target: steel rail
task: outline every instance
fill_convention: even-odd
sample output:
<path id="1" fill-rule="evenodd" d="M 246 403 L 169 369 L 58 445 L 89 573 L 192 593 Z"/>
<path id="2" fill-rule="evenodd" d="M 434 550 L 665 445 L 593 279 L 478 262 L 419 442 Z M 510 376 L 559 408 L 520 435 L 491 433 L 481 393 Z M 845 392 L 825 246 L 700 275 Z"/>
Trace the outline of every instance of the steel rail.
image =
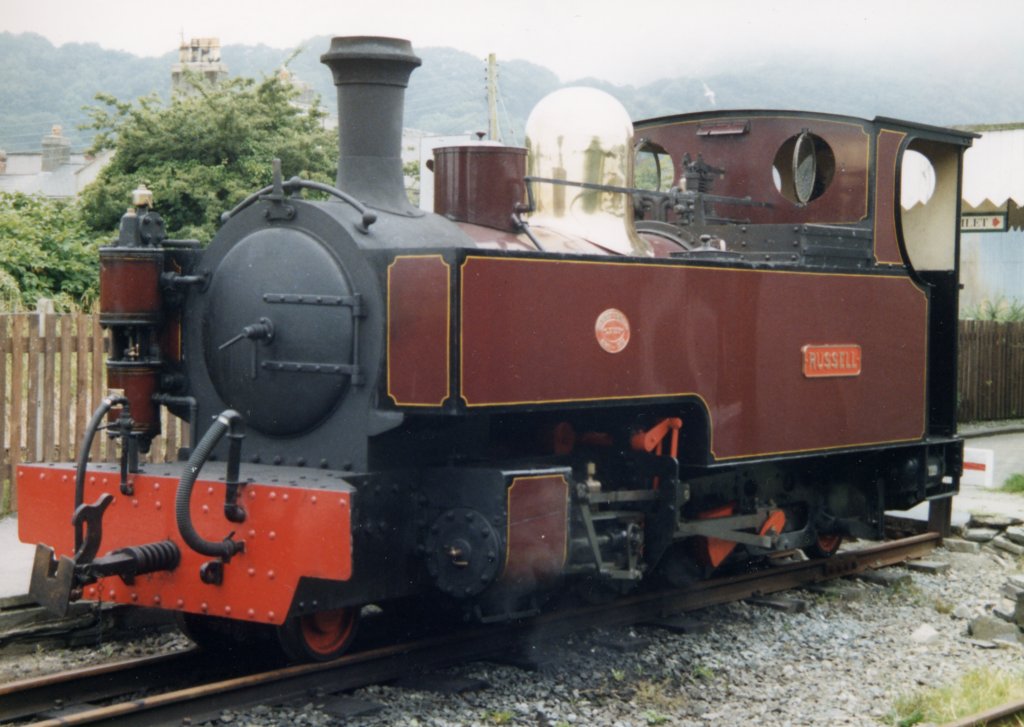
<path id="1" fill-rule="evenodd" d="M 1024 713 L 1024 699 L 1015 701 L 1006 703 L 988 710 L 941 725 L 941 727 L 984 727 L 990 724 L 994 724 L 999 720 L 1019 716 Z"/>
<path id="2" fill-rule="evenodd" d="M 635 595 L 607 604 L 588 607 L 565 616 L 560 612 L 543 615 L 531 621 L 532 627 L 542 629 L 557 626 L 564 619 L 577 628 L 567 629 L 563 633 L 589 626 L 616 626 L 713 606 L 791 589 L 896 564 L 925 556 L 941 543 L 941 536 L 931 532 L 860 549 L 841 552 L 832 557 L 780 565 L 769 569 L 698 582 L 684 588 Z"/>
<path id="3" fill-rule="evenodd" d="M 503 655 L 527 642 L 524 637 L 529 634 L 534 642 L 559 637 L 587 628 L 616 626 L 795 588 L 924 556 L 942 541 L 937 533 L 929 533 L 856 550 L 841 552 L 833 557 L 783 565 L 771 569 L 696 583 L 689 588 L 640 594 L 605 604 L 547 613 L 523 623 L 473 627 L 458 632 L 352 654 L 325 664 L 308 664 L 214 682 L 66 715 L 37 724 L 49 727 L 86 724 L 129 725 L 181 724 L 184 719 L 196 722 L 216 716 L 225 709 L 284 702 L 318 688 L 334 692 L 346 691 L 392 679 L 415 670 L 434 669 L 457 663 Z"/>
<path id="4" fill-rule="evenodd" d="M 137 691 L 149 684 L 165 683 L 168 679 L 202 663 L 199 649 L 192 649 L 113 662 L 24 679 L 0 685 L 0 723 L 23 719 L 51 710 L 57 710 L 68 704 L 74 704 L 89 700 L 106 699 Z"/>

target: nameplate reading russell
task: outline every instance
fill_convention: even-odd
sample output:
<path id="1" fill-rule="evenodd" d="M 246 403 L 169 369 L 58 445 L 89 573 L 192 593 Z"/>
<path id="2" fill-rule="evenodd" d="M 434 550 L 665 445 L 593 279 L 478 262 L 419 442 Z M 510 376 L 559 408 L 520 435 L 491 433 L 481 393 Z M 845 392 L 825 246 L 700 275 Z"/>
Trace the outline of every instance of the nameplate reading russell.
<path id="1" fill-rule="evenodd" d="M 806 345 L 802 347 L 803 373 L 807 378 L 859 376 L 861 372 L 862 364 L 861 347 L 856 344 L 828 344 L 826 345 Z"/>

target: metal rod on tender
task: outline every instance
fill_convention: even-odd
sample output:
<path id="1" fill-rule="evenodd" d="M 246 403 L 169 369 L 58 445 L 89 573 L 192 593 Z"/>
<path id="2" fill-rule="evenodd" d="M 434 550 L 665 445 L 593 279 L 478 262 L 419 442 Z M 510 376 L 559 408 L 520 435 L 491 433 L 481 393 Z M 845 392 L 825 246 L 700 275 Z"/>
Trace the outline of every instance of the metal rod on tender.
<path id="1" fill-rule="evenodd" d="M 93 414 L 87 426 L 79 451 L 76 472 L 73 513 L 83 504 L 84 498 L 85 474 L 88 463 L 89 453 L 96 431 L 100 428 L 100 424 L 110 409 L 117 405 L 128 406 L 128 399 L 123 396 L 109 396 L 104 398 Z M 81 549 L 83 540 L 83 524 L 80 520 L 75 526 L 75 553 Z"/>
<path id="2" fill-rule="evenodd" d="M 545 251 L 545 249 L 533 233 L 528 223 L 521 215 L 531 213 L 536 210 L 536 202 L 529 176 L 524 178 L 526 192 L 528 201 L 526 205 L 518 203 L 514 206 L 513 212 L 511 217 L 513 225 L 517 230 L 523 232 L 539 251 Z"/>
<path id="3" fill-rule="evenodd" d="M 175 510 L 177 526 L 183 541 L 196 552 L 205 555 L 218 557 L 226 561 L 236 554 L 244 550 L 244 541 L 232 540 L 233 531 L 220 542 L 207 540 L 200 535 L 192 523 L 190 508 L 192 490 L 202 467 L 224 434 L 229 432 L 232 439 L 228 468 L 228 487 L 232 484 L 230 480 L 234 475 L 236 490 L 239 467 L 242 418 L 240 414 L 233 410 L 225 410 L 214 421 L 192 453 L 188 462 L 185 466 L 176 491 Z"/>
<path id="4" fill-rule="evenodd" d="M 194 396 L 177 396 L 165 394 L 156 394 L 151 398 L 155 403 L 167 406 L 173 406 L 184 405 L 189 407 L 189 450 L 194 452 L 197 442 L 197 435 L 196 422 L 198 410 L 198 403 Z"/>
<path id="5" fill-rule="evenodd" d="M 764 207 L 768 208 L 774 206 L 770 203 L 756 201 L 749 197 L 732 197 L 695 192 L 683 191 L 678 190 L 665 192 L 620 186 L 571 181 L 560 179 L 528 176 L 524 178 L 527 183 L 536 182 L 565 186 L 577 187 L 583 189 L 630 194 L 643 194 L 671 199 L 698 198 L 708 202 L 718 202 L 745 206 Z"/>
<path id="6" fill-rule="evenodd" d="M 352 206 L 361 216 L 361 221 L 357 228 L 360 232 L 369 233 L 369 228 L 377 219 L 377 215 L 356 198 L 339 189 L 317 182 L 293 177 L 283 184 L 283 190 L 293 192 L 304 189 L 319 191 L 329 194 Z M 229 211 L 221 214 L 221 224 L 259 200 L 274 192 L 274 185 L 269 185 L 250 195 Z M 202 279 L 197 282 L 205 282 L 205 275 L 195 276 Z M 188 276 L 179 276 L 183 278 Z"/>

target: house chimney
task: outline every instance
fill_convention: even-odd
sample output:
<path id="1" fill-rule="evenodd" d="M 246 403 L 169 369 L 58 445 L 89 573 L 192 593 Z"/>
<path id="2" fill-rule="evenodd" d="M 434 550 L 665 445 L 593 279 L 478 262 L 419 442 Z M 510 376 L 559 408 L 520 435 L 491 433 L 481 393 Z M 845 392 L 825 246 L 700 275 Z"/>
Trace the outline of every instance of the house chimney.
<path id="1" fill-rule="evenodd" d="M 42 139 L 42 172 L 49 172 L 55 171 L 62 165 L 70 162 L 70 141 L 62 135 L 62 126 L 54 125 L 49 135 L 45 135 Z"/>
<path id="2" fill-rule="evenodd" d="M 330 67 L 337 87 L 339 140 L 337 186 L 370 206 L 384 211 L 417 217 L 423 213 L 411 205 L 405 193 L 401 154 L 404 95 L 412 71 L 422 63 L 407 40 L 377 37 L 336 37 L 320 60 Z"/>
<path id="3" fill-rule="evenodd" d="M 211 84 L 216 84 L 228 77 L 228 68 L 221 60 L 221 51 L 219 38 L 215 37 L 192 38 L 187 44 L 182 37 L 179 53 L 179 62 L 171 66 L 172 93 L 195 94 L 195 89 L 184 81 L 186 74 L 191 73 Z"/>

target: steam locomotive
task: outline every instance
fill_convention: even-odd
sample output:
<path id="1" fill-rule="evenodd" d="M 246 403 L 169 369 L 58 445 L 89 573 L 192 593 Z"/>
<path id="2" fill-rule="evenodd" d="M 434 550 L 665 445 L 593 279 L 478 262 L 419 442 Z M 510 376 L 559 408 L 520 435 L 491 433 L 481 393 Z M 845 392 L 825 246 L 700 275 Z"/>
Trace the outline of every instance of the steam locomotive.
<path id="1" fill-rule="evenodd" d="M 523 617 L 559 588 L 624 591 L 648 580 L 680 584 L 733 562 L 793 549 L 829 556 L 846 536 L 879 537 L 885 511 L 957 492 L 963 457 L 955 420 L 958 220 L 961 158 L 972 137 L 959 132 L 898 121 L 795 112 L 723 111 L 632 121 L 617 102 L 595 89 L 565 89 L 540 102 L 528 121 L 526 149 L 483 144 L 438 148 L 434 161 L 435 213 L 421 212 L 405 196 L 400 153 L 404 88 L 419 61 L 406 40 L 342 36 L 322 56 L 338 88 L 340 154 L 336 187 L 280 175 L 228 212 L 210 245 L 167 239 L 149 193 L 139 189 L 115 242 L 101 253 L 101 322 L 109 332 L 109 394 L 92 418 L 79 462 L 18 466 L 20 538 L 38 545 L 30 592 L 58 612 L 76 597 L 173 610 L 198 642 L 269 633 L 294 660 L 330 660 L 347 648 L 363 606 L 426 603 L 489 621 Z M 161 406 L 190 422 L 194 438 L 178 465 L 143 464 L 141 456 L 160 432 Z M 88 440 L 104 428 L 120 440 L 120 465 L 88 464 Z"/>

